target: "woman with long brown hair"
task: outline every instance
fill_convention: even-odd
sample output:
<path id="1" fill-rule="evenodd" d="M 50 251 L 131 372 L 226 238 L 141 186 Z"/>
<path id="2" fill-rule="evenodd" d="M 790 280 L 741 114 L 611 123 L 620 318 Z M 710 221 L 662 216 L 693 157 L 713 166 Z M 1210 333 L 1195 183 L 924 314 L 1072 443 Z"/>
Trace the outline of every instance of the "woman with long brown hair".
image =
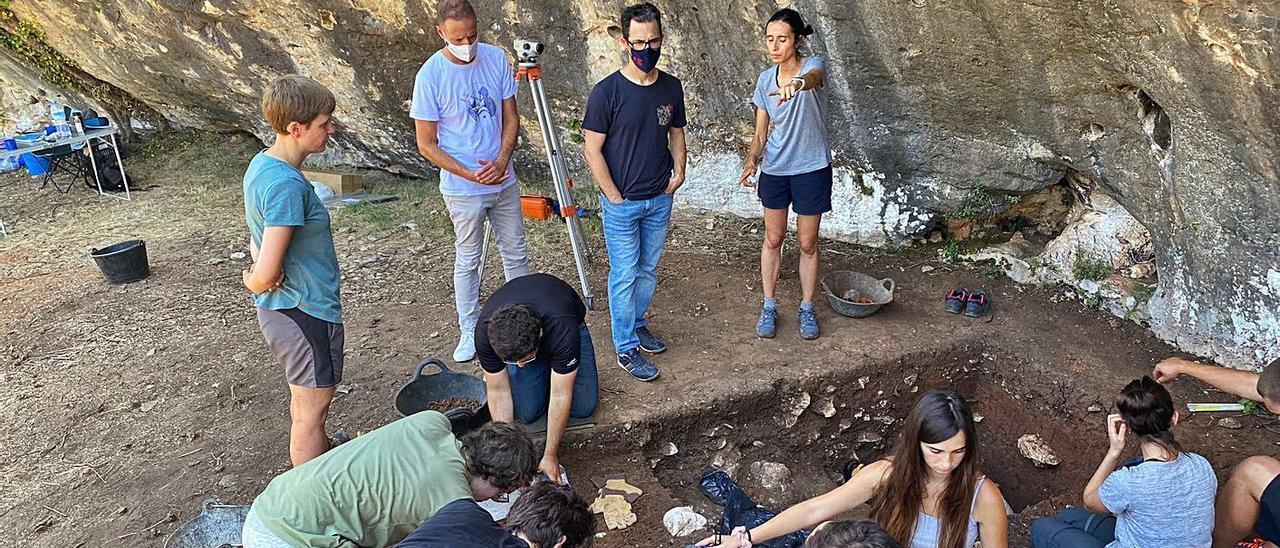
<path id="1" fill-rule="evenodd" d="M 927 392 L 907 416 L 899 444 L 891 457 L 871 463 L 836 489 L 793 506 L 772 519 L 750 530 L 736 529 L 733 536 L 723 537 L 721 546 L 748 546 L 818 524 L 869 501 L 872 505 L 872 517 L 894 538 L 909 548 L 970 548 L 980 538 L 984 548 L 1007 548 L 1007 523 L 1004 499 L 998 487 L 983 476 L 977 466 L 977 448 L 973 416 L 965 399 L 954 391 L 942 389 Z M 701 546 L 713 546 L 714 536 L 697 544 Z"/>

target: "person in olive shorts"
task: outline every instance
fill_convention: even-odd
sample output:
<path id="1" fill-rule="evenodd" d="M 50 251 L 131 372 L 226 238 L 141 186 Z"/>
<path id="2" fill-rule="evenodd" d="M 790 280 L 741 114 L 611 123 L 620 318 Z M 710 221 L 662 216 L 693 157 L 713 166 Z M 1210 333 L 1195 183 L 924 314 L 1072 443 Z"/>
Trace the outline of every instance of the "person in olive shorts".
<path id="1" fill-rule="evenodd" d="M 765 234 L 761 250 L 761 270 L 764 301 L 756 329 L 759 338 L 774 338 L 778 316 L 775 295 L 781 259 L 781 249 L 788 228 L 788 206 L 796 213 L 800 260 L 799 267 L 802 297 L 797 316 L 800 336 L 807 340 L 818 338 L 819 327 L 813 302 L 818 278 L 818 236 L 822 215 L 831 210 L 832 175 L 830 149 L 825 128 L 826 94 L 824 87 L 824 61 L 817 57 L 802 57 L 799 50 L 805 37 L 814 32 L 793 9 L 780 9 L 767 22 L 765 41 L 770 59 L 774 64 L 759 75 L 754 94 L 755 132 L 739 183 L 751 187 L 750 179 L 760 167 L 757 185 L 759 197 L 764 208 Z"/>
<path id="2" fill-rule="evenodd" d="M 262 108 L 265 119 L 277 134 L 274 144 L 254 157 L 243 178 L 245 216 L 251 237 L 250 250 L 254 262 L 243 274 L 243 283 L 253 294 L 259 324 L 272 353 L 283 367 L 290 390 L 290 460 L 297 467 L 330 449 L 324 426 L 335 387 L 342 379 L 344 333 L 340 297 L 340 275 L 326 208 L 299 170 L 306 156 L 323 151 L 335 128 L 332 117 L 335 106 L 335 96 L 320 83 L 299 75 L 287 75 L 272 82 L 264 93 Z"/>

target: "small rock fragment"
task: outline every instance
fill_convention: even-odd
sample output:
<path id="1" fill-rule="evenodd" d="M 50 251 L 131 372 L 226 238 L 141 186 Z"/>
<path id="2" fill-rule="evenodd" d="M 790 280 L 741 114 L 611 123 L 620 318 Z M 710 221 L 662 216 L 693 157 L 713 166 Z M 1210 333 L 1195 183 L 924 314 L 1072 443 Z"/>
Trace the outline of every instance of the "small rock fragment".
<path id="1" fill-rule="evenodd" d="M 883 436 L 877 433 L 867 431 L 869 432 L 860 432 L 855 439 L 856 442 L 861 443 L 879 443 L 883 441 Z"/>
<path id="2" fill-rule="evenodd" d="M 809 406 L 811 402 L 811 398 L 808 392 L 804 391 L 799 391 L 787 394 L 784 394 L 782 398 L 782 406 L 785 413 L 777 419 L 778 424 L 784 428 L 792 428 L 797 422 L 799 418 Z"/>
<path id="3" fill-rule="evenodd" d="M 713 443 L 713 448 L 718 451 L 724 449 L 727 445 L 727 439 L 723 438 L 720 438 Z"/>
<path id="4" fill-rule="evenodd" d="M 1087 413 L 1095 413 L 1104 411 L 1103 406 L 1099 403 L 1091 403 L 1087 408 Z"/>
<path id="5" fill-rule="evenodd" d="M 1038 467 L 1042 467 L 1055 466 L 1060 464 L 1060 460 L 1040 437 L 1035 434 L 1025 434 L 1017 440 L 1017 446 L 1022 455 L 1030 460 Z"/>
<path id="6" fill-rule="evenodd" d="M 674 442 L 667 442 L 666 446 L 663 449 L 663 456 L 674 456 L 679 452 L 678 448 Z"/>
<path id="7" fill-rule="evenodd" d="M 229 488 L 235 486 L 238 482 L 238 477 L 234 475 L 228 474 L 222 476 L 217 483 L 217 486 L 221 488 Z"/>
<path id="8" fill-rule="evenodd" d="M 829 398 L 820 398 L 816 404 L 812 408 L 814 412 L 826 418 L 830 418 L 835 415 L 836 411 L 833 401 Z"/>
<path id="9" fill-rule="evenodd" d="M 853 421 L 850 419 L 842 419 L 838 426 L 841 433 L 851 428 Z"/>
<path id="10" fill-rule="evenodd" d="M 1218 420 L 1217 424 L 1221 427 L 1229 429 L 1237 430 L 1243 428 L 1243 423 L 1239 420 L 1235 418 L 1229 417 L 1225 417 Z"/>
<path id="11" fill-rule="evenodd" d="M 785 464 L 767 461 L 757 461 L 750 464 L 747 470 L 747 479 L 768 492 L 776 494 L 787 491 L 791 477 L 791 472 Z"/>
<path id="12" fill-rule="evenodd" d="M 239 261 L 246 258 L 246 254 L 243 252 L 235 252 L 230 254 L 230 259 Z"/>
<path id="13" fill-rule="evenodd" d="M 706 526 L 708 520 L 701 515 L 693 511 L 691 506 L 670 508 L 663 516 L 663 525 L 673 537 L 683 537 Z"/>
<path id="14" fill-rule="evenodd" d="M 975 423 L 980 423 L 984 420 L 985 416 L 978 414 L 974 414 L 973 417 Z"/>
<path id="15" fill-rule="evenodd" d="M 911 374 L 904 378 L 904 384 L 910 386 L 914 385 L 918 379 L 918 374 Z"/>

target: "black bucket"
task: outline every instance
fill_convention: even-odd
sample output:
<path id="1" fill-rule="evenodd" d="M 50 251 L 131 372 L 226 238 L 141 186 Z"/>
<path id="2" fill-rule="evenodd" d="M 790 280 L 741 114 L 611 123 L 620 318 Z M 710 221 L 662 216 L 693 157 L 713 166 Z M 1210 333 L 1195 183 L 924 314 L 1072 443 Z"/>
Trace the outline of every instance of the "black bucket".
<path id="1" fill-rule="evenodd" d="M 421 361 L 415 368 L 415 372 L 411 380 L 397 392 L 394 402 L 395 407 L 401 415 L 408 416 L 425 410 L 430 403 L 457 398 L 463 398 L 473 400 L 479 403 L 480 407 L 474 411 L 463 408 L 453 408 L 443 412 L 450 421 L 453 433 L 458 437 L 489 422 L 490 414 L 487 405 L 487 391 L 484 381 L 474 376 L 464 373 L 451 371 L 440 359 L 429 358 Z M 429 365 L 434 365 L 439 369 L 439 373 L 423 376 L 424 369 Z"/>
<path id="2" fill-rule="evenodd" d="M 130 240 L 99 249 L 91 249 L 91 255 L 102 272 L 107 282 L 114 284 L 122 284 L 136 281 L 147 277 L 150 272 L 146 253 L 145 242 L 141 240 Z"/>

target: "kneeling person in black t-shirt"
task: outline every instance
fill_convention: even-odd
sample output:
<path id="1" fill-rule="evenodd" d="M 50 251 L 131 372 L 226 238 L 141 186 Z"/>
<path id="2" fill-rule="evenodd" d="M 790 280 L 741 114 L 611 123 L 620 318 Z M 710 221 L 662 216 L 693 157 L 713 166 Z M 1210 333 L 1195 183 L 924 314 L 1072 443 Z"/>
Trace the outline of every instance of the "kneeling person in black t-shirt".
<path id="1" fill-rule="evenodd" d="M 494 522 L 489 513 L 471 499 L 459 499 L 447 505 L 395 547 L 402 548 L 574 548 L 590 546 L 594 531 L 594 517 L 585 502 L 567 485 L 557 485 L 550 482 L 539 482 L 524 490 L 512 506 L 506 521 L 506 529 Z"/>
<path id="2" fill-rule="evenodd" d="M 594 413 L 598 400 L 598 383 L 594 348 L 585 320 L 586 308 L 576 291 L 566 283 L 549 274 L 534 274 L 513 279 L 497 290 L 481 310 L 475 334 L 477 356 L 485 374 L 488 404 L 494 421 L 530 423 L 547 414 L 546 446 L 539 470 L 555 481 L 560 478 L 558 448 L 569 419 L 587 417 Z"/>

